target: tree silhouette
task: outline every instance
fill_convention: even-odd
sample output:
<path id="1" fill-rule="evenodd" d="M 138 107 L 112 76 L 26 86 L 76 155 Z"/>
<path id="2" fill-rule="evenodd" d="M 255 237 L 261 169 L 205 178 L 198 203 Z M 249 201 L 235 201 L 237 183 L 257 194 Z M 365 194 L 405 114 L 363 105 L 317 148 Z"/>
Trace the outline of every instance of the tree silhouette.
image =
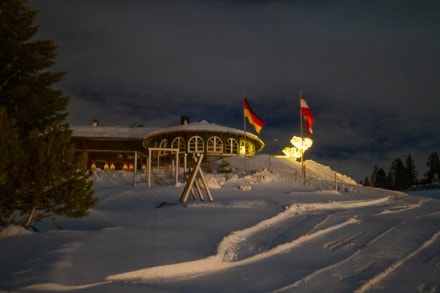
<path id="1" fill-rule="evenodd" d="M 406 173 L 405 178 L 405 189 L 407 189 L 416 184 L 417 184 L 417 174 L 416 167 L 411 155 L 408 155 L 406 160 L 405 163 L 405 169 Z"/>
<path id="2" fill-rule="evenodd" d="M 437 152 L 432 152 L 429 156 L 426 164 L 428 168 L 427 172 L 425 174 L 426 181 L 429 183 L 434 183 L 434 181 L 438 181 L 439 180 L 440 170 L 440 162 L 439 157 Z"/>
<path id="3" fill-rule="evenodd" d="M 30 9 L 24 0 L 5 0 L 0 2 L 0 97 L 2 136 L 13 138 L 8 142 L 4 142 L 0 149 L 0 156 L 7 159 L 6 165 L 1 165 L 2 177 L 8 178 L 9 183 L 3 183 L 0 193 L 0 217 L 2 223 L 18 222 L 27 228 L 35 221 L 60 215 L 77 217 L 87 215 L 89 209 L 97 204 L 97 199 L 93 196 L 92 183 L 86 170 L 82 170 L 71 143 L 71 131 L 66 121 L 69 98 L 60 91 L 53 89 L 53 85 L 61 80 L 64 73 L 48 71 L 48 68 L 53 65 L 57 53 L 54 43 L 49 40 L 34 40 L 37 28 L 34 24 L 36 12 Z"/>

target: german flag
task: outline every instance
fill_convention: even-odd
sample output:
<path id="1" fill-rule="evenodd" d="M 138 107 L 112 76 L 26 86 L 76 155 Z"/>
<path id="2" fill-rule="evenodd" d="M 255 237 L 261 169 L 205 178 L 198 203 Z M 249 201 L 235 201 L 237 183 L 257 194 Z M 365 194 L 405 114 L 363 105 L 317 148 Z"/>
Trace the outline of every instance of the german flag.
<path id="1" fill-rule="evenodd" d="M 261 133 L 260 132 L 264 126 L 264 121 L 257 116 L 251 109 L 248 102 L 247 101 L 245 97 L 244 100 L 244 117 L 247 118 L 248 118 L 249 123 L 254 126 L 256 132 L 259 133 Z"/>

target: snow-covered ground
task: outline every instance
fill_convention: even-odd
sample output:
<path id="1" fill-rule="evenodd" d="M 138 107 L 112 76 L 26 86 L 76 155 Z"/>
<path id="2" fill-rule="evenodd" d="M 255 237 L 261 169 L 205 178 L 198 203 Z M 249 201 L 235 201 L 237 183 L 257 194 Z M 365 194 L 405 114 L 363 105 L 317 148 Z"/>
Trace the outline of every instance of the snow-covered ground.
<path id="1" fill-rule="evenodd" d="M 358 186 L 347 176 L 336 174 L 337 190 L 335 190 L 335 172 L 315 162 L 307 161 L 307 182 L 303 182 L 299 163 L 282 157 L 260 155 L 252 158 L 228 158 L 235 171 L 229 174 L 205 174 L 214 202 L 189 199 L 186 204 L 178 204 L 184 186 L 154 185 L 146 189 L 145 178 L 139 175 L 137 186 L 132 185 L 133 173 L 97 171 L 94 175 L 94 190 L 101 201 L 88 217 L 80 219 L 58 219 L 64 230 L 55 230 L 50 222 L 38 223 L 39 232 L 30 232 L 14 227 L 1 231 L 0 244 L 0 290 L 20 291 L 151 292 L 368 292 L 440 292 L 440 190 L 415 192 L 417 196 L 391 191 Z"/>

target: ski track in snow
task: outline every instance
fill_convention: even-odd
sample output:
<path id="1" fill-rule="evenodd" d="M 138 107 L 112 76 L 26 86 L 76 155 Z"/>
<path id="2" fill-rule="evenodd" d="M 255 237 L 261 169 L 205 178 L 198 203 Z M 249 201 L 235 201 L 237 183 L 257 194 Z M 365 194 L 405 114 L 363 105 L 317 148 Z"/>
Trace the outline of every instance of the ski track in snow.
<path id="1" fill-rule="evenodd" d="M 109 276 L 106 280 L 129 282 L 148 282 L 168 281 L 192 278 L 217 271 L 251 263 L 288 251 L 306 242 L 317 238 L 342 228 L 349 225 L 361 222 L 355 218 L 351 218 L 339 223 L 317 231 L 304 234 L 290 242 L 284 243 L 272 248 L 241 260 L 237 260 L 237 253 L 243 243 L 245 243 L 250 236 L 260 233 L 289 218 L 297 216 L 306 213 L 327 210 L 350 209 L 382 204 L 388 201 L 388 197 L 378 199 L 361 201 L 336 202 L 312 204 L 294 204 L 284 211 L 273 217 L 262 221 L 255 225 L 246 229 L 234 232 L 224 238 L 218 246 L 216 255 L 204 259 L 168 265 L 153 267 L 120 274 Z"/>
<path id="2" fill-rule="evenodd" d="M 219 253 L 213 256 L 200 260 L 193 261 L 155 267 L 109 276 L 106 280 L 115 281 L 120 281 L 127 282 L 131 281 L 136 283 L 149 281 L 153 282 L 162 281 L 168 281 L 194 278 L 199 276 L 217 271 L 251 263 L 256 262 L 292 249 L 300 245 L 317 237 L 330 233 L 347 225 L 358 223 L 360 222 L 356 219 L 348 219 L 347 221 L 310 234 L 305 235 L 291 242 L 280 245 L 268 251 L 263 252 L 239 261 L 225 261 Z"/>
<path id="3" fill-rule="evenodd" d="M 328 266 L 319 269 L 296 281 L 292 284 L 283 287 L 273 292 L 289 292 L 292 290 L 304 290 L 308 285 L 317 284 L 312 281 L 319 279 L 324 283 L 328 283 L 325 278 L 329 277 L 330 274 L 336 275 L 341 279 L 345 278 L 343 272 L 351 270 L 349 268 L 355 268 L 360 273 L 364 270 L 368 270 L 372 264 L 372 260 L 361 256 L 365 247 L 372 247 L 386 237 L 411 220 L 416 220 L 425 217 L 436 216 L 439 212 L 435 212 L 422 214 L 407 218 L 385 230 L 369 242 L 344 259 L 338 261 Z M 374 289 L 381 281 L 385 279 L 410 259 L 418 254 L 436 241 L 440 239 L 440 231 L 436 231 L 430 238 L 415 249 L 401 258 L 397 258 L 397 260 L 372 277 L 365 281 L 362 286 L 355 290 L 355 292 L 365 292 L 370 289 Z M 337 241 L 323 245 L 327 249 L 333 249 L 351 242 L 356 239 L 362 236 L 365 232 L 361 232 L 351 237 L 344 237 Z M 397 208 L 395 212 L 402 212 L 422 207 L 421 206 L 430 200 L 421 200 L 418 204 L 406 206 L 403 208 Z M 385 215 L 390 213 L 382 211 L 375 215 Z M 338 291 L 338 287 L 334 286 L 334 290 Z M 349 271 L 354 275 L 356 272 Z M 343 266 L 349 267 L 348 270 Z M 376 246 L 380 247 L 381 243 Z M 311 288 L 313 292 L 315 288 Z M 379 262 L 379 259 L 374 262 Z M 412 233 L 410 231 L 405 233 Z M 387 208 L 385 211 L 389 211 Z"/>
<path id="4" fill-rule="evenodd" d="M 247 225 L 253 226 L 227 234 L 222 240 L 216 239 L 213 244 L 218 244 L 214 254 L 201 259 L 164 265 L 165 261 L 152 262 L 149 267 L 134 270 L 148 265 L 140 260 L 138 267 L 126 262 L 126 269 L 116 266 L 91 280 L 89 284 L 56 285 L 57 280 L 65 280 L 69 267 L 75 265 L 74 252 L 79 249 L 79 255 L 88 255 L 81 246 L 81 241 L 62 246 L 52 252 L 60 256 L 53 264 L 49 274 L 52 278 L 37 284 L 20 287 L 18 291 L 57 291 L 90 290 L 96 292 L 106 288 L 123 288 L 124 284 L 144 284 L 144 289 L 158 288 L 171 291 L 182 288 L 186 292 L 203 290 L 203 282 L 219 281 L 216 291 L 278 292 L 303 291 L 312 292 L 330 290 L 337 292 L 363 292 L 391 287 L 386 283 L 400 278 L 399 271 L 418 261 L 421 267 L 428 264 L 435 268 L 429 272 L 438 272 L 440 265 L 437 246 L 440 240 L 440 233 L 437 229 L 439 210 L 433 199 L 405 200 L 405 194 L 390 191 L 365 188 L 361 191 L 351 186 L 350 193 L 359 193 L 368 196 L 369 200 L 344 200 L 343 193 L 310 187 L 287 192 L 290 196 L 298 198 L 331 194 L 336 201 L 304 203 L 287 205 L 290 199 L 282 204 L 285 210 L 272 217 Z M 129 173 L 103 173 L 106 178 L 96 177 L 95 188 L 105 192 L 101 202 L 105 209 L 95 211 L 95 216 L 99 219 L 113 208 L 124 209 L 141 209 L 126 202 L 128 196 L 136 201 L 144 195 L 142 190 L 132 188 L 132 177 Z M 189 203 L 185 207 L 191 209 L 229 210 L 234 209 L 253 209 L 264 208 L 270 202 L 267 198 L 251 200 L 241 198 L 211 203 Z M 431 279 L 425 282 L 419 280 L 412 289 L 436 291 L 440 287 Z M 282 267 L 276 274 L 264 276 L 251 270 L 259 266 L 264 268 L 256 271 L 260 272 L 269 268 L 276 270 L 283 259 L 288 269 Z M 253 285 L 251 280 L 258 282 L 266 277 L 271 280 L 266 284 Z M 409 238 L 402 247 L 398 245 L 401 238 Z M 230 280 L 235 287 L 229 287 L 225 283 Z M 211 247 L 203 256 L 213 253 Z M 429 203 L 433 204 L 435 208 L 429 208 Z M 132 214 L 122 213 L 119 217 Z M 148 195 L 157 198 L 153 192 Z M 241 274 L 240 278 L 235 276 L 237 272 Z M 161 189 L 165 194 L 168 189 Z M 145 225 L 152 224 L 147 220 Z M 321 201 L 327 200 L 320 196 Z M 115 225 L 120 223 L 117 218 Z M 182 258 L 187 260 L 195 257 Z"/>
<path id="5" fill-rule="evenodd" d="M 110 281 L 103 281 L 105 282 L 100 282 L 91 284 L 81 285 L 64 285 L 53 283 L 48 283 L 42 284 L 32 285 L 22 288 L 21 289 L 21 290 L 28 291 L 34 291 L 61 292 L 65 292 L 90 288 L 110 283 Z"/>
<path id="6" fill-rule="evenodd" d="M 430 239 L 425 242 L 419 247 L 402 259 L 394 263 L 390 266 L 384 271 L 377 275 L 373 278 L 367 281 L 362 287 L 355 291 L 360 293 L 365 292 L 373 287 L 388 276 L 407 261 L 411 258 L 418 254 L 421 251 L 434 243 L 440 235 L 440 231 L 439 231 L 433 235 Z"/>
<path id="7" fill-rule="evenodd" d="M 394 206 L 394 207 L 390 209 L 386 209 L 377 214 L 378 215 L 388 214 L 404 212 L 410 210 L 420 208 L 422 205 L 431 200 L 432 199 L 420 199 L 418 203 L 410 205 L 398 206 Z"/>

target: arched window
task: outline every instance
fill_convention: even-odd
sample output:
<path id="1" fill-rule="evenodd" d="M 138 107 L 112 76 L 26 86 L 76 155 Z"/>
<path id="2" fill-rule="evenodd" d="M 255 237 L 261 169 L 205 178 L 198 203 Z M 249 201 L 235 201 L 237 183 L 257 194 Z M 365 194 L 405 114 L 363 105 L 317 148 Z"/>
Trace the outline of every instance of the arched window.
<path id="1" fill-rule="evenodd" d="M 188 152 L 192 153 L 195 152 L 204 152 L 204 141 L 202 137 L 198 136 L 193 136 L 195 137 L 191 137 L 188 142 Z"/>
<path id="2" fill-rule="evenodd" d="M 168 139 L 162 139 L 159 145 L 159 148 L 168 148 Z"/>
<path id="3" fill-rule="evenodd" d="M 184 138 L 180 137 L 175 137 L 171 144 L 171 146 L 172 148 L 179 149 L 179 153 L 180 152 L 184 153 L 185 151 L 185 142 Z"/>
<path id="4" fill-rule="evenodd" d="M 235 139 L 231 138 L 228 138 L 226 142 L 225 149 L 225 153 L 228 154 L 237 154 L 238 152 L 238 143 Z"/>
<path id="5" fill-rule="evenodd" d="M 162 139 L 159 145 L 159 148 L 168 148 L 169 146 L 169 144 L 168 139 L 164 138 L 165 139 Z M 167 155 L 167 152 L 164 151 L 162 152 L 163 151 L 159 152 L 159 155 Z"/>
<path id="6" fill-rule="evenodd" d="M 207 152 L 210 153 L 222 153 L 223 151 L 223 143 L 220 137 L 215 136 L 211 136 L 207 141 Z"/>

